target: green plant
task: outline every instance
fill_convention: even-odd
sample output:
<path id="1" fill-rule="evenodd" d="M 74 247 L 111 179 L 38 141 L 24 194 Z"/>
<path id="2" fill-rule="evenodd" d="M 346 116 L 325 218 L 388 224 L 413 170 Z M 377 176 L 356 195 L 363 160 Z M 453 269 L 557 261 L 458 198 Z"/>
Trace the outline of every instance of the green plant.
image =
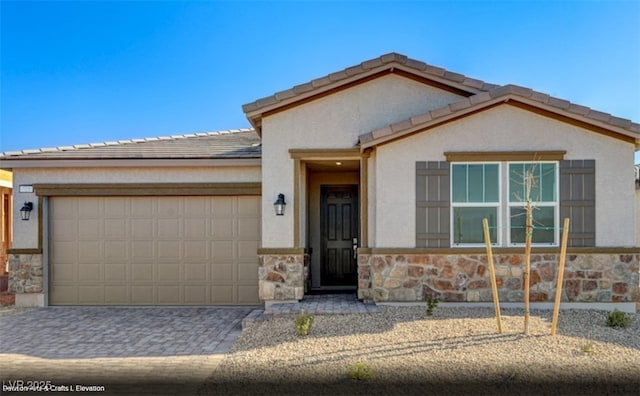
<path id="1" fill-rule="evenodd" d="M 432 316 L 439 303 L 440 302 L 438 298 L 433 298 L 435 297 L 428 296 L 426 299 L 426 315 L 428 316 Z"/>
<path id="2" fill-rule="evenodd" d="M 304 310 L 301 310 L 299 314 L 295 320 L 295 331 L 298 336 L 305 336 L 310 333 L 311 327 L 314 321 L 314 316 L 307 314 L 305 314 Z"/>
<path id="3" fill-rule="evenodd" d="M 589 354 L 595 353 L 594 346 L 592 342 L 589 342 L 581 346 L 582 353 Z"/>
<path id="4" fill-rule="evenodd" d="M 348 375 L 350 379 L 361 381 L 368 380 L 373 377 L 373 371 L 370 366 L 362 362 L 358 362 L 348 367 Z"/>
<path id="5" fill-rule="evenodd" d="M 630 325 L 632 320 L 630 315 L 618 310 L 619 309 L 614 309 L 614 311 L 610 312 L 607 319 L 607 326 L 612 327 L 616 327 L 625 328 Z"/>

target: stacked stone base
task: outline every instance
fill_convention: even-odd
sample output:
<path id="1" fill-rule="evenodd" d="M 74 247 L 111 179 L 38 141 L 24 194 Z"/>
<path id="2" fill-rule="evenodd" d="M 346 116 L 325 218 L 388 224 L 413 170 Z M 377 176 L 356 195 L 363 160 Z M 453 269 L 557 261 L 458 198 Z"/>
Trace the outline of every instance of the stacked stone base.
<path id="1" fill-rule="evenodd" d="M 259 298 L 263 301 L 293 301 L 301 300 L 307 290 L 307 286 L 309 277 L 309 255 L 305 253 L 301 254 L 265 254 L 259 255 L 259 265 L 258 269 L 259 287 Z"/>
<path id="2" fill-rule="evenodd" d="M 446 302 L 492 302 L 492 292 L 486 255 L 405 254 L 360 254 L 358 261 L 358 298 L 380 302 L 408 302 L 423 301 L 430 297 Z M 562 302 L 631 302 L 639 300 L 639 270 L 640 254 L 569 254 L 566 261 L 562 295 Z M 495 254 L 494 258 L 499 299 L 505 302 L 524 302 L 523 284 L 524 266 L 524 254 Z M 553 302 L 556 290 L 559 254 L 535 254 L 531 256 L 530 302 Z"/>

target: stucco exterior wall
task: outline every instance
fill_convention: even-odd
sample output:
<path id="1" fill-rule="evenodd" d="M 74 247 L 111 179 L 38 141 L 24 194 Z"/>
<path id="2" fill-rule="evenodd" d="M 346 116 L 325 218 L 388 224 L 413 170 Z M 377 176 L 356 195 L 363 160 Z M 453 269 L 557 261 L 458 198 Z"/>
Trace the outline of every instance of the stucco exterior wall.
<path id="1" fill-rule="evenodd" d="M 458 95 L 422 84 L 403 77 L 389 75 L 333 94 L 266 117 L 262 120 L 262 169 L 263 213 L 271 213 L 274 201 L 279 193 L 284 193 L 287 199 L 287 211 L 284 216 L 264 216 L 262 224 L 263 248 L 292 247 L 294 243 L 293 228 L 294 214 L 293 202 L 294 184 L 293 180 L 294 164 L 289 154 L 290 148 L 353 148 L 358 140 L 358 136 L 376 129 L 443 106 L 461 99 Z"/>
<path id="2" fill-rule="evenodd" d="M 620 172 L 633 162 L 634 148 L 631 144 L 508 105 L 503 105 L 410 137 L 377 147 L 375 167 L 370 175 L 375 178 L 376 213 L 375 222 L 376 234 L 372 246 L 379 247 L 415 247 L 415 161 L 445 161 L 445 151 L 509 151 L 566 150 L 565 159 L 596 159 L 596 244 L 601 247 L 618 246 L 630 247 L 636 244 L 637 217 L 633 184 L 628 172 Z"/>
<path id="3" fill-rule="evenodd" d="M 13 212 L 14 228 L 14 249 L 29 249 L 38 248 L 38 198 L 35 193 L 20 193 L 17 187 L 24 184 L 29 185 L 40 183 L 53 184 L 76 184 L 89 183 L 93 184 L 106 183 L 120 184 L 129 183 L 195 183 L 238 182 L 260 182 L 260 167 L 224 167 L 214 168 L 210 167 L 150 168 L 44 168 L 13 169 L 14 185 L 13 195 L 15 204 Z M 21 221 L 19 209 L 26 200 L 34 203 L 34 208 L 29 221 Z"/>

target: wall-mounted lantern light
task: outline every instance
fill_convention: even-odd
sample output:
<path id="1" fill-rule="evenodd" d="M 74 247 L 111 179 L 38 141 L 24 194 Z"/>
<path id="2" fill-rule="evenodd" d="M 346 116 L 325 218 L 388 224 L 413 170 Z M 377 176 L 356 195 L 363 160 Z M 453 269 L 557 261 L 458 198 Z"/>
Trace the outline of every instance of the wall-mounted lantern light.
<path id="1" fill-rule="evenodd" d="M 33 203 L 31 202 L 25 202 L 23 206 L 20 210 L 22 220 L 27 221 L 29 220 L 31 211 L 33 210 Z"/>
<path id="2" fill-rule="evenodd" d="M 284 215 L 286 203 L 284 194 L 280 193 L 277 199 L 274 203 L 274 207 L 276 215 L 280 216 Z"/>

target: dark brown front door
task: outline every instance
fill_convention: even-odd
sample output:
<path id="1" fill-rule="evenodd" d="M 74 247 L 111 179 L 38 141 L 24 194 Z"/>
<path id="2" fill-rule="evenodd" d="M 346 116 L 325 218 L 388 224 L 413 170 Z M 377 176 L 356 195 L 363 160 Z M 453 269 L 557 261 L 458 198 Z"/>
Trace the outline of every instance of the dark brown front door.
<path id="1" fill-rule="evenodd" d="M 357 264 L 354 252 L 354 247 L 358 241 L 358 208 L 357 185 L 342 185 L 338 186 L 321 186 L 321 288 L 337 289 L 356 288 L 357 284 Z"/>

